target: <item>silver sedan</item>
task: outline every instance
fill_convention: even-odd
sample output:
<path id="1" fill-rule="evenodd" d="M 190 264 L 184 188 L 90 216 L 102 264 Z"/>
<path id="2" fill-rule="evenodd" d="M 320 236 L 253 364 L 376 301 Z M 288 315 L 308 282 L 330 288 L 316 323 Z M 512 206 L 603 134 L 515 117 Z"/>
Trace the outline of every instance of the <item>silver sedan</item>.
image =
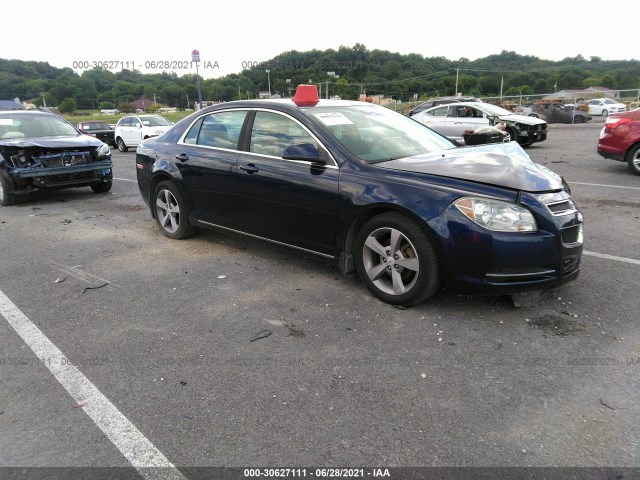
<path id="1" fill-rule="evenodd" d="M 546 140 L 547 130 L 547 122 L 538 118 L 514 114 L 507 110 L 488 103 L 462 102 L 445 105 L 435 106 L 411 117 L 441 134 L 460 143 L 464 143 L 464 135 L 479 128 L 491 126 L 498 126 L 508 133 L 511 141 L 516 141 L 524 146 Z"/>

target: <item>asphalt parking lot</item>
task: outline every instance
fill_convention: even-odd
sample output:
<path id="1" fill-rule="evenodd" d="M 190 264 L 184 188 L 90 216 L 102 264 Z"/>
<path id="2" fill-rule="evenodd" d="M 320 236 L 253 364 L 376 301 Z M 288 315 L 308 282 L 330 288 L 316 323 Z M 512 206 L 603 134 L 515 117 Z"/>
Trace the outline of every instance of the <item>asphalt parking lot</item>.
<path id="1" fill-rule="evenodd" d="M 532 158 L 565 176 L 586 219 L 585 250 L 581 275 L 575 282 L 545 295 L 529 308 L 515 308 L 509 297 L 468 297 L 442 292 L 426 303 L 407 309 L 396 309 L 373 298 L 356 278 L 345 278 L 330 264 L 285 248 L 227 233 L 203 232 L 188 241 L 172 241 L 161 235 L 142 200 L 135 179 L 135 152 L 114 153 L 114 187 L 109 194 L 95 194 L 88 188 L 40 194 L 17 206 L 0 208 L 0 399 L 0 465 L 6 467 L 126 467 L 175 466 L 172 475 L 190 478 L 189 467 L 617 467 L 640 467 L 640 331 L 638 324 L 640 265 L 640 180 L 625 164 L 601 158 L 595 151 L 600 125 L 551 125 L 547 141 L 526 149 Z M 254 338 L 266 329 L 270 336 Z"/>

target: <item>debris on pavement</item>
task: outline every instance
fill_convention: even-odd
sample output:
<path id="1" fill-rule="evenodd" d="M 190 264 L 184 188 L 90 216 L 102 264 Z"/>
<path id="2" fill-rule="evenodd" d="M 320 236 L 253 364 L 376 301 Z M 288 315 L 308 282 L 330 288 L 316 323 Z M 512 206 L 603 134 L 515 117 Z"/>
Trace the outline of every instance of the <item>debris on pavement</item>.
<path id="1" fill-rule="evenodd" d="M 84 293 L 88 290 L 97 289 L 99 289 L 109 284 L 108 282 L 104 283 L 104 284 L 97 286 L 94 287 L 90 286 L 83 289 L 82 293 Z"/>
<path id="2" fill-rule="evenodd" d="M 601 405 L 602 405 L 612 410 L 616 410 L 615 408 L 611 406 L 606 403 L 601 399 L 599 399 Z"/>
<path id="3" fill-rule="evenodd" d="M 260 331 L 255 337 L 250 340 L 250 342 L 254 342 L 256 340 L 268 337 L 269 336 L 272 334 L 272 331 L 267 329 L 263 329 L 265 330 Z"/>
<path id="4" fill-rule="evenodd" d="M 66 279 L 66 277 L 61 277 L 57 278 L 54 282 L 55 283 L 61 283 L 65 281 Z"/>

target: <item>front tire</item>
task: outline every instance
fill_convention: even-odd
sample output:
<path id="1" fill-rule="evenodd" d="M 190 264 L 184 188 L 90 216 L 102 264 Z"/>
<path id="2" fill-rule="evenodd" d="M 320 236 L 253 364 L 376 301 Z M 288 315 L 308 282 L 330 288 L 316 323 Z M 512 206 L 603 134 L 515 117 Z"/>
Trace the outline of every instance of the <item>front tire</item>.
<path id="1" fill-rule="evenodd" d="M 184 239 L 190 237 L 196 232 L 196 228 L 190 224 L 188 208 L 186 201 L 177 187 L 172 181 L 163 181 L 157 185 L 152 200 L 154 203 L 154 216 L 159 227 L 162 233 L 166 236 L 173 239 Z"/>
<path id="2" fill-rule="evenodd" d="M 440 270 L 435 248 L 425 231 L 414 221 L 400 214 L 389 212 L 374 217 L 365 223 L 356 236 L 354 252 L 358 273 L 362 281 L 375 296 L 386 303 L 397 305 L 410 305 L 419 303 L 434 295 L 440 287 Z"/>
<path id="3" fill-rule="evenodd" d="M 105 193 L 109 192 L 112 186 L 112 181 L 108 181 L 99 184 L 91 185 L 91 189 L 96 193 Z"/>
<path id="4" fill-rule="evenodd" d="M 508 134 L 510 138 L 509 141 L 518 141 L 518 136 L 514 128 L 509 128 L 507 129 L 506 130 L 507 135 Z"/>
<path id="5" fill-rule="evenodd" d="M 15 194 L 11 192 L 9 186 L 9 182 L 0 174 L 0 205 L 5 206 L 10 206 L 15 204 L 17 199 Z"/>
<path id="6" fill-rule="evenodd" d="M 637 175 L 640 175 L 640 144 L 637 144 L 629 150 L 626 156 L 627 162 L 631 171 Z"/>
<path id="7" fill-rule="evenodd" d="M 607 117 L 608 116 L 608 112 L 605 108 L 604 110 L 602 110 L 601 114 L 603 117 Z"/>
<path id="8" fill-rule="evenodd" d="M 128 148 L 124 142 L 122 138 L 119 137 L 116 141 L 117 146 L 119 151 L 124 153 L 128 151 Z"/>

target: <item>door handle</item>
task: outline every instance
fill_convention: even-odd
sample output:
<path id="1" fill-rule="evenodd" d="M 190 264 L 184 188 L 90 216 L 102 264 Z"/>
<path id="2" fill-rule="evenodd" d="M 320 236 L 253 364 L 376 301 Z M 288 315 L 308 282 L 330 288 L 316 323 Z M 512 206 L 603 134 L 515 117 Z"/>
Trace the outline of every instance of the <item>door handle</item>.
<path id="1" fill-rule="evenodd" d="M 260 170 L 252 164 L 250 164 L 246 166 L 240 166 L 239 168 L 242 170 L 248 172 L 246 173 L 252 174 L 257 172 Z"/>
<path id="2" fill-rule="evenodd" d="M 175 155 L 175 158 L 183 162 L 187 161 L 189 157 L 186 154 L 182 153 L 184 154 Z"/>

